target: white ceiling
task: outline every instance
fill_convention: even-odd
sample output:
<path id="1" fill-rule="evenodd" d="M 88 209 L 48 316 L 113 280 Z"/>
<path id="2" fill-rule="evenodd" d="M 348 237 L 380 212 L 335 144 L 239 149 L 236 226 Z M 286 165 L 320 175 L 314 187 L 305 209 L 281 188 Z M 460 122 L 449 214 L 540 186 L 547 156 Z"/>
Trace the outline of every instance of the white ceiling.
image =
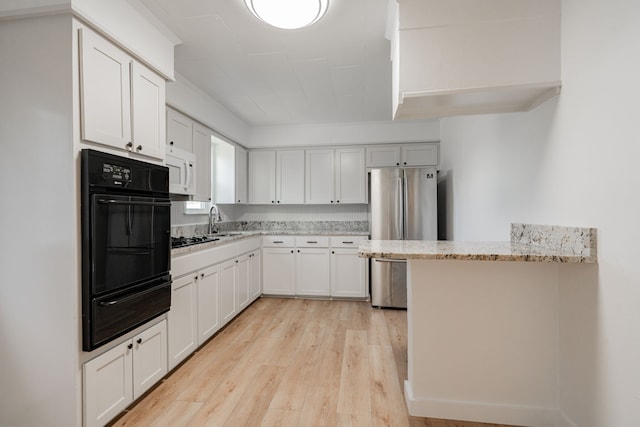
<path id="1" fill-rule="evenodd" d="M 323 19 L 311 27 L 297 30 L 282 30 L 271 27 L 255 18 L 246 7 L 243 0 L 141 0 L 161 21 L 184 42 L 175 49 L 175 70 L 207 93 L 250 125 L 321 123 L 391 120 L 391 66 L 389 58 L 389 42 L 385 37 L 387 0 L 330 0 L 329 10 Z"/>

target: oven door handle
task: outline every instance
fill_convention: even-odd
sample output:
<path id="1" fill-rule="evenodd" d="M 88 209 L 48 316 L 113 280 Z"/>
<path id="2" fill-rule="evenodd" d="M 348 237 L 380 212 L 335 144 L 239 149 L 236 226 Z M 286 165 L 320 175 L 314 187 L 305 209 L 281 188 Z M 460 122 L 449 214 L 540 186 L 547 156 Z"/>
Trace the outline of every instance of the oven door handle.
<path id="1" fill-rule="evenodd" d="M 151 206 L 158 206 L 163 207 L 165 206 L 170 207 L 172 202 L 156 202 L 134 201 L 125 201 L 110 199 L 101 199 L 97 201 L 100 204 L 116 205 Z"/>
<path id="2" fill-rule="evenodd" d="M 108 307 L 113 306 L 118 304 L 135 298 L 139 298 L 141 296 L 155 291 L 163 287 L 170 286 L 172 285 L 169 283 L 164 283 L 162 285 L 147 289 L 141 292 L 137 292 L 118 299 L 107 301 L 102 301 L 98 303 L 99 306 L 104 307 Z"/>

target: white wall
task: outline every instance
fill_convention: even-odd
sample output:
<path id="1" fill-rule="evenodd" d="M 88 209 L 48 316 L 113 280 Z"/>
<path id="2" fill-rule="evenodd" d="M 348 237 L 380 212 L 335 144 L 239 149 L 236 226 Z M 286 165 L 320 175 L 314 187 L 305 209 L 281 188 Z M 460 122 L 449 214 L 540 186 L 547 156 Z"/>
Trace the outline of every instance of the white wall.
<path id="1" fill-rule="evenodd" d="M 175 74 L 175 82 L 167 83 L 166 90 L 166 100 L 167 104 L 214 130 L 223 136 L 242 145 L 246 145 L 249 138 L 249 126 L 237 116 L 231 112 L 218 102 L 178 73 Z"/>
<path id="2" fill-rule="evenodd" d="M 0 225 L 3 242 L 0 255 L 0 425 L 27 427 L 76 425 L 80 392 L 77 386 L 79 339 L 79 299 L 77 253 L 78 216 L 75 211 L 76 189 L 72 148 L 71 15 L 59 15 L 16 21 L 0 21 L 0 72 L 0 144 L 2 151 L 0 158 Z"/>
<path id="3" fill-rule="evenodd" d="M 247 146 L 253 148 L 296 146 L 368 144 L 383 143 L 406 142 L 438 141 L 440 138 L 439 120 L 423 120 L 419 121 L 375 122 L 315 124 L 298 125 L 264 126 L 255 126 L 251 128 Z"/>
<path id="4" fill-rule="evenodd" d="M 451 192 L 447 193 L 449 238 L 460 240 L 506 240 L 510 221 L 598 227 L 598 266 L 562 266 L 559 275 L 560 408 L 568 425 L 587 427 L 640 425 L 640 264 L 637 259 L 636 240 L 640 240 L 640 176 L 637 171 L 640 151 L 637 101 L 640 90 L 640 59 L 637 42 L 640 38 L 640 2 L 628 0 L 562 0 L 562 95 L 529 113 L 482 116 L 442 120 L 441 128 L 442 169 L 448 172 L 447 185 Z"/>

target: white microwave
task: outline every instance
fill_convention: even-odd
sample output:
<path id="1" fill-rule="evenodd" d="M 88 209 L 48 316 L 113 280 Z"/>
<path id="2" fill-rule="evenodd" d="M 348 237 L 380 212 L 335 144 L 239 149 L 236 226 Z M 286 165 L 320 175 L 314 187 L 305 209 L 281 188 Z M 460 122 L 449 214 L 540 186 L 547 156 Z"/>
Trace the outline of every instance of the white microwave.
<path id="1" fill-rule="evenodd" d="M 188 195 L 195 195 L 196 189 L 195 177 L 196 175 L 196 159 L 193 153 L 167 145 L 166 154 L 166 165 L 169 169 L 169 192 L 173 194 Z"/>

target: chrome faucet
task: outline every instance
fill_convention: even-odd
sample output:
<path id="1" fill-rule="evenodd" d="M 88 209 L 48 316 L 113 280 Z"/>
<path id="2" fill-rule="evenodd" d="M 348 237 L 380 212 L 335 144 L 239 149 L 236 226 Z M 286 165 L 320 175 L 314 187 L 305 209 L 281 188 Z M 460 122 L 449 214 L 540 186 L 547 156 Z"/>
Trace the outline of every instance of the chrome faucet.
<path id="1" fill-rule="evenodd" d="M 209 211 L 209 213 L 208 234 L 211 234 L 219 232 L 218 231 L 216 227 L 216 223 L 222 221 L 222 218 L 218 207 L 214 204 L 213 203 Z"/>

